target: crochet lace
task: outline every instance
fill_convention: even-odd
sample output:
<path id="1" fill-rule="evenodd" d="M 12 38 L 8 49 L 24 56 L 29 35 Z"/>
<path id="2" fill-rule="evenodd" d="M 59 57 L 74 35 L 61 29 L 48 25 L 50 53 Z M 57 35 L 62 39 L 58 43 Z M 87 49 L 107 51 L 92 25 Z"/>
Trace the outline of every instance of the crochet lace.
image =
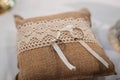
<path id="1" fill-rule="evenodd" d="M 93 33 L 90 28 L 90 22 L 86 21 L 82 18 L 76 18 L 78 19 L 70 18 L 67 18 L 63 19 L 56 19 L 48 21 L 43 20 L 45 21 L 31 22 L 33 21 L 25 23 L 22 25 L 17 25 L 18 29 L 18 36 L 17 45 L 18 53 L 20 53 L 24 51 L 40 47 L 48 46 L 52 44 L 51 43 L 55 41 L 58 44 L 62 43 L 77 42 L 79 40 L 83 40 L 85 42 L 89 42 L 96 43 L 97 41 Z M 72 34 L 68 31 L 60 30 L 62 29 L 66 26 L 69 25 L 74 25 Z M 59 37 L 59 40 L 57 40 L 58 32 L 61 31 L 61 33 Z"/>

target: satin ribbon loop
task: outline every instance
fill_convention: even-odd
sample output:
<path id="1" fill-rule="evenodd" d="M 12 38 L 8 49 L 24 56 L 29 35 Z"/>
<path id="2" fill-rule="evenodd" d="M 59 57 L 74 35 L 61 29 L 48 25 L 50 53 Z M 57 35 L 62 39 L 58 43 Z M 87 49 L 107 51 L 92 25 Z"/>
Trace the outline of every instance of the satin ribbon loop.
<path id="1" fill-rule="evenodd" d="M 58 40 L 61 34 L 61 32 L 67 31 L 71 33 L 69 34 L 73 35 L 71 36 L 74 37 L 73 31 L 74 27 L 73 25 L 68 25 L 63 28 L 57 31 L 57 36 L 56 37 Z"/>

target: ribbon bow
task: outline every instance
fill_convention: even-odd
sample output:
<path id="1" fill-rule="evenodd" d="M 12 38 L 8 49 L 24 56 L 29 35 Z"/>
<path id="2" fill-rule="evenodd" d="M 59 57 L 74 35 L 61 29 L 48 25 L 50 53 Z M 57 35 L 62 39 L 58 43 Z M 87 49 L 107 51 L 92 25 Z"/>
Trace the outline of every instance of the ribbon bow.
<path id="1" fill-rule="evenodd" d="M 59 30 L 58 30 L 56 38 L 59 39 L 61 32 L 66 31 L 70 32 L 70 33 L 74 38 L 73 29 L 74 28 L 73 25 L 69 25 L 67 26 L 66 26 L 63 28 Z"/>
<path id="2" fill-rule="evenodd" d="M 66 58 L 64 55 L 62 51 L 56 43 L 54 42 L 52 45 L 55 50 L 61 59 L 67 67 L 71 70 L 76 69 L 76 67 L 71 64 L 70 63 Z M 109 64 L 101 57 L 92 49 L 88 46 L 90 45 L 86 45 L 88 44 L 86 43 L 82 40 L 79 40 L 79 43 L 85 48 L 97 59 L 106 67 L 108 68 L 109 66 Z M 73 30 L 75 27 L 72 26 L 74 25 L 70 25 L 66 26 L 63 28 L 57 31 L 57 34 L 56 39 L 60 39 L 59 38 L 61 34 L 61 32 L 66 31 L 71 32 L 69 33 L 73 36 L 72 37 L 76 38 L 76 35 L 74 35 Z"/>

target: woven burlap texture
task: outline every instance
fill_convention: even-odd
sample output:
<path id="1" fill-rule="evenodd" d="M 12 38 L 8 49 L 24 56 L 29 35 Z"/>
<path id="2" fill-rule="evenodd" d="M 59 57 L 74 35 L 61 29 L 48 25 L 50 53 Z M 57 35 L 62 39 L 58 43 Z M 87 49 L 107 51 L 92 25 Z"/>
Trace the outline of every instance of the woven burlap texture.
<path id="1" fill-rule="evenodd" d="M 79 43 L 77 42 L 69 42 L 71 43 L 66 43 L 58 44 L 60 48 L 63 52 L 64 54 L 71 64 L 73 64 L 76 66 L 76 70 L 69 70 L 61 60 L 55 51 L 52 46 L 46 46 L 33 49 L 27 50 L 18 54 L 18 66 L 20 71 L 19 72 L 17 76 L 16 80 L 72 80 L 79 79 L 90 78 L 100 76 L 110 75 L 115 74 L 114 66 L 113 64 L 105 54 L 105 53 L 103 50 L 97 43 L 87 42 L 88 45 L 96 52 L 105 60 L 109 63 L 109 68 L 107 68 L 93 56 Z M 58 18 L 61 19 L 72 17 L 76 19 L 77 18 L 84 18 L 84 20 L 89 21 L 89 25 L 91 25 L 90 17 L 90 13 L 86 10 L 81 10 L 83 11 L 75 12 L 69 12 L 55 15 L 43 17 L 34 18 L 26 19 L 21 18 L 23 17 L 15 16 L 16 25 L 18 30 L 20 27 L 17 25 L 21 25 L 27 23 L 25 22 L 33 21 L 33 22 L 45 20 L 50 20 Z"/>

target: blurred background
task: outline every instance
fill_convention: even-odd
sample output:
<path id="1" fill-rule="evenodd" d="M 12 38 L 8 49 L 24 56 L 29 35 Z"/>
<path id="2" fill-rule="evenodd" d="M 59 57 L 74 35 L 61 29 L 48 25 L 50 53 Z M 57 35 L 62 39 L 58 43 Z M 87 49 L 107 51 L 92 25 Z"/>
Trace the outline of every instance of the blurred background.
<path id="1" fill-rule="evenodd" d="M 114 47 L 111 43 L 109 38 L 109 32 L 112 26 L 113 27 L 115 25 L 118 20 L 120 20 L 120 0 L 1 0 L 0 1 L 0 80 L 14 80 L 14 78 L 17 72 L 18 72 L 17 65 L 16 45 L 16 32 L 17 32 L 14 21 L 13 15 L 18 14 L 16 15 L 21 15 L 22 17 L 27 18 L 33 17 L 42 16 L 59 13 L 68 11 L 79 10 L 84 7 L 88 8 L 90 11 L 92 15 L 92 29 L 97 36 L 101 44 L 105 50 L 106 51 L 106 55 L 112 60 L 115 65 L 116 71 L 117 71 L 117 75 L 106 76 L 93 79 L 94 80 L 120 80 L 120 52 L 116 51 Z M 2 8 L 1 5 L 3 6 L 2 2 L 2 1 L 6 1 L 7 2 L 11 1 L 11 3 L 7 4 L 3 4 L 8 7 L 6 9 L 5 7 L 3 11 L 3 7 Z M 116 44 L 120 41 L 118 39 L 115 44 Z M 13 2 L 15 1 L 15 3 Z M 10 9 L 12 10 L 9 10 Z M 10 11 L 7 11 L 8 10 Z M 120 37 L 119 38 L 120 40 Z"/>

